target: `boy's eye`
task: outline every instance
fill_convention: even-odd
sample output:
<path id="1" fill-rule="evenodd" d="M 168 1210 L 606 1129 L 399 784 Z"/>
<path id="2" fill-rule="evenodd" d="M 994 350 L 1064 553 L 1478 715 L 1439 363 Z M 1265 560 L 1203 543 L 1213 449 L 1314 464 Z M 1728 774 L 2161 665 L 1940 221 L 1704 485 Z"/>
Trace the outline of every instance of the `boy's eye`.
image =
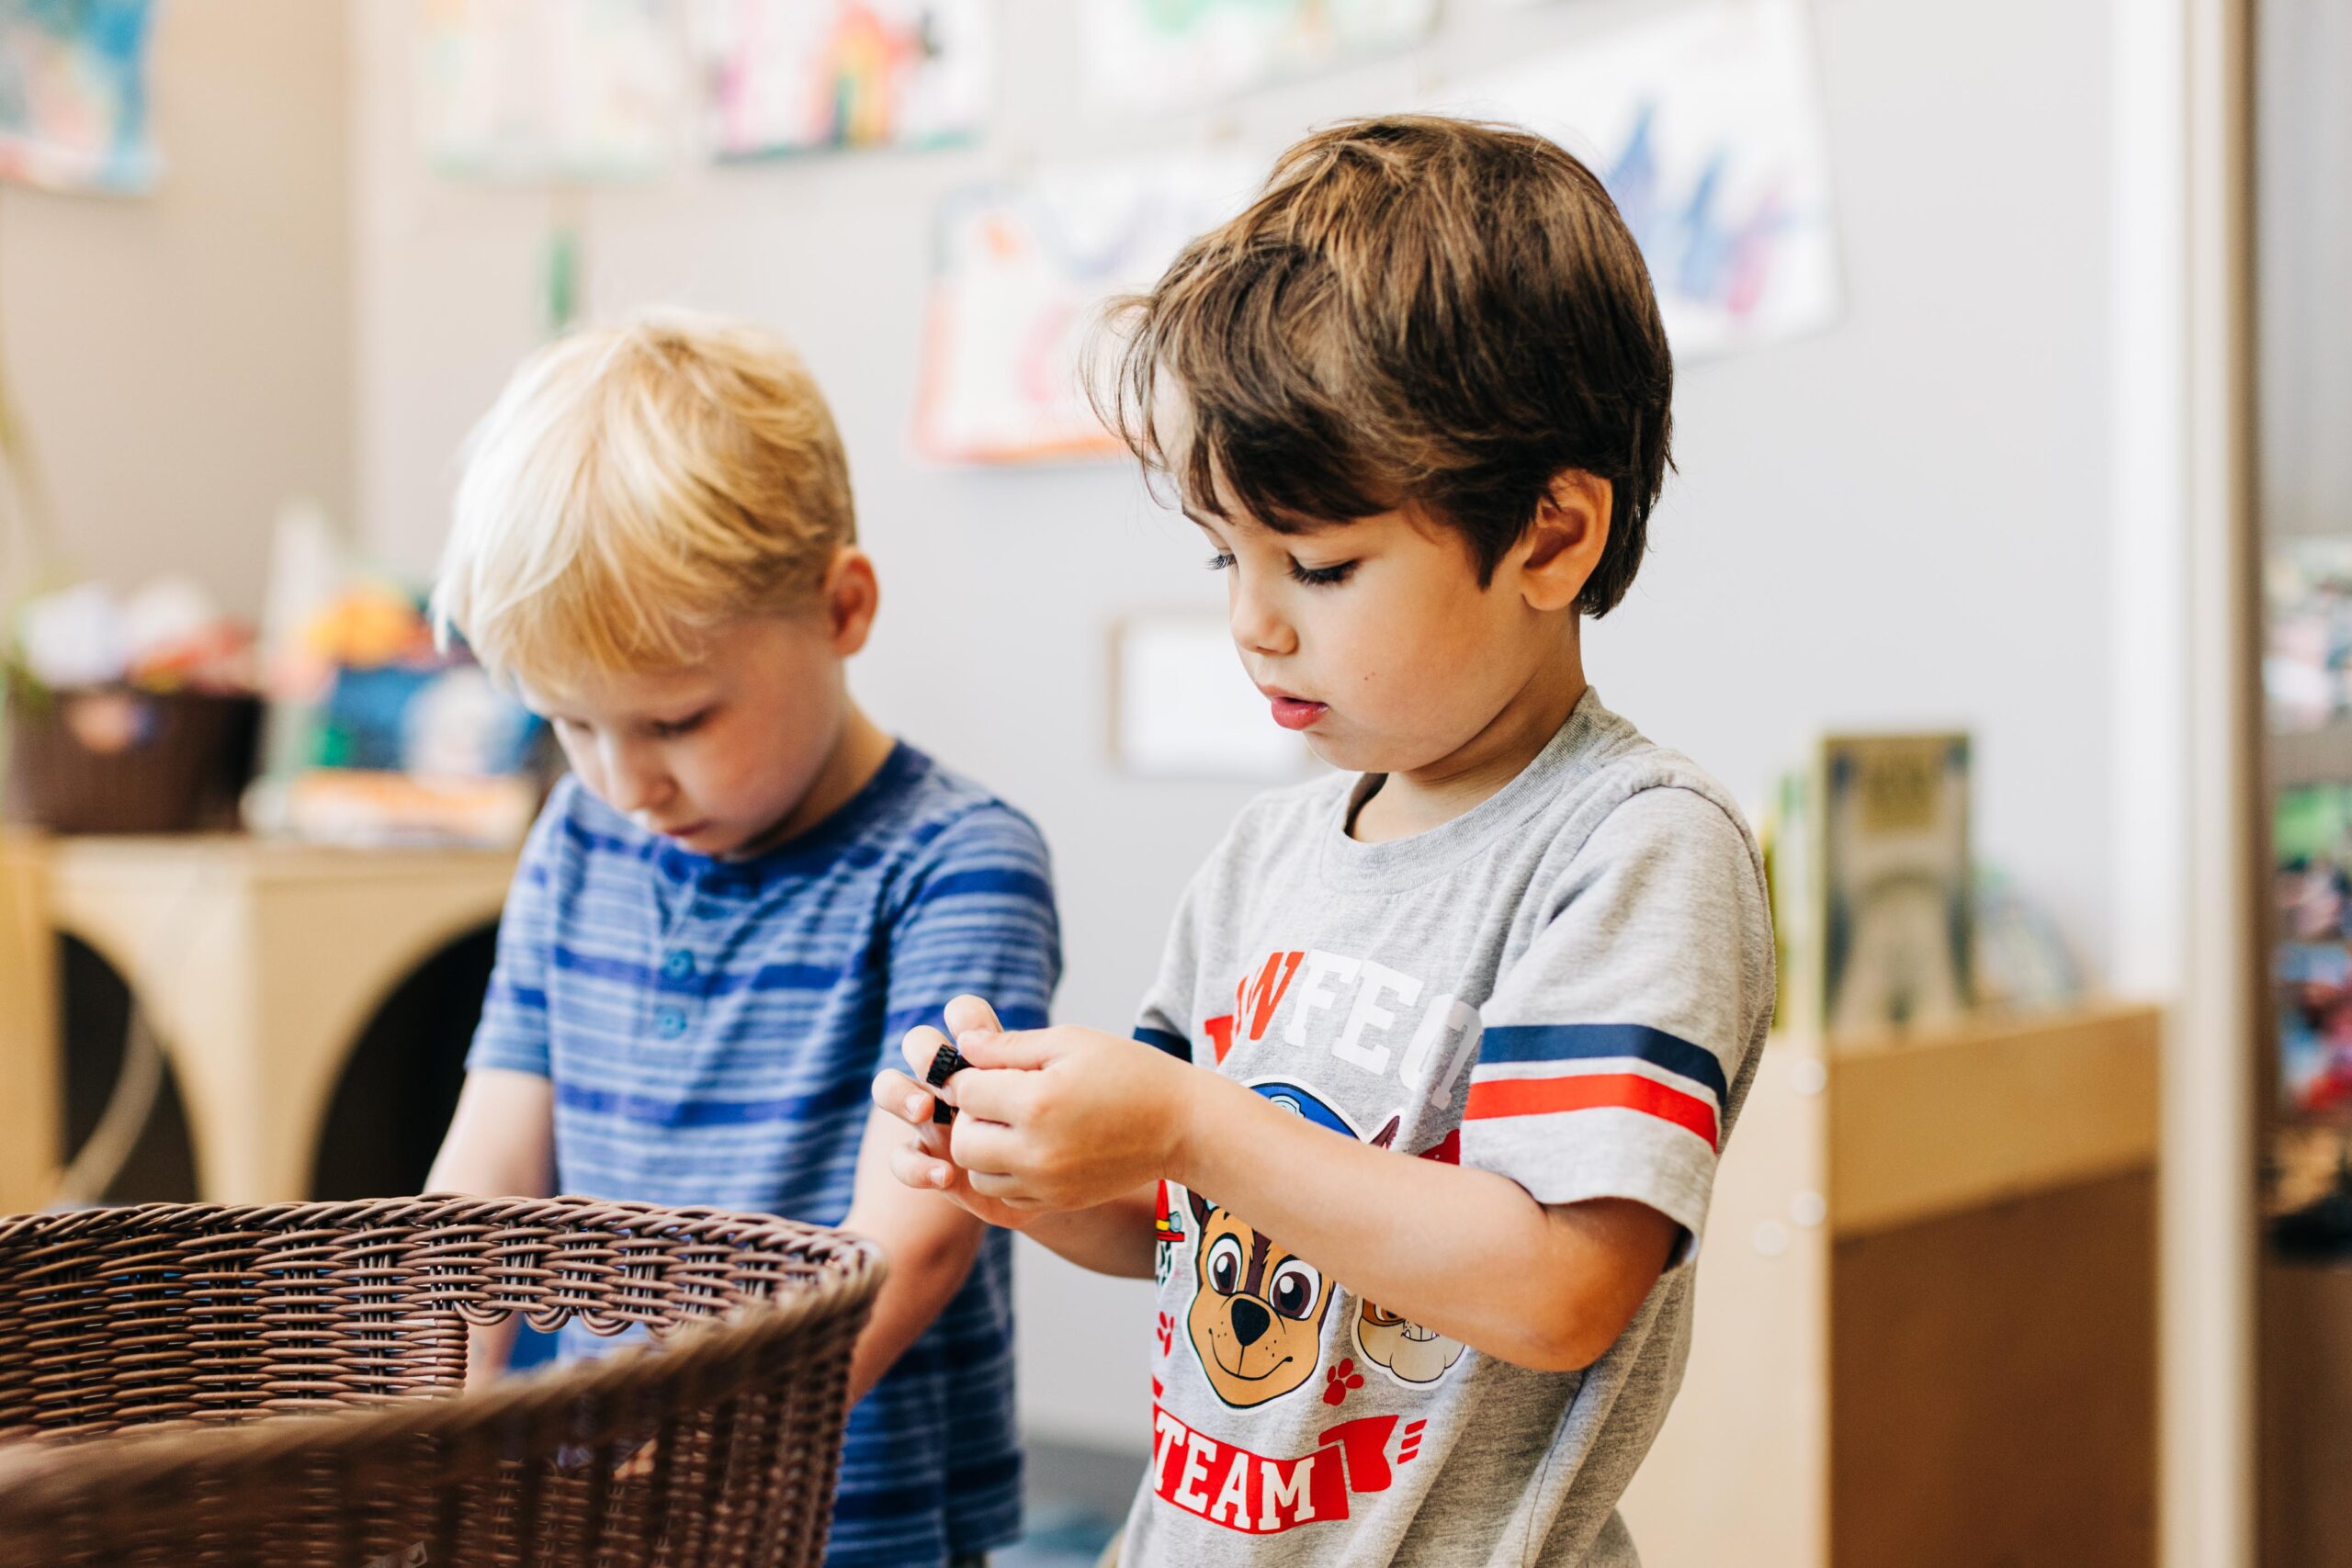
<path id="1" fill-rule="evenodd" d="M 1205 564 L 1207 569 L 1212 571 L 1221 571 L 1230 569 L 1235 563 L 1234 556 L 1227 552 L 1219 552 L 1213 555 Z"/>
<path id="2" fill-rule="evenodd" d="M 691 733 L 702 726 L 709 716 L 707 709 L 677 720 L 656 722 L 650 727 L 651 734 L 660 739 L 670 739 Z"/>
<path id="3" fill-rule="evenodd" d="M 1302 584 L 1313 586 L 1331 586 L 1345 581 L 1358 564 L 1352 560 L 1345 561 L 1324 567 L 1307 567 L 1293 558 L 1290 570 L 1293 579 Z"/>

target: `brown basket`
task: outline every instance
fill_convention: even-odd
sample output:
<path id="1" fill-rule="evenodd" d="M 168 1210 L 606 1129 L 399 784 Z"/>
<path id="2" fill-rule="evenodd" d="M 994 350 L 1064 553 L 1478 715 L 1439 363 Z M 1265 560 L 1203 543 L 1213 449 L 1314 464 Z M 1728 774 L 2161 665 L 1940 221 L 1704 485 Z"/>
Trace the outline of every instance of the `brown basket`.
<path id="1" fill-rule="evenodd" d="M 167 833 L 232 823 L 238 795 L 253 776 L 262 706 L 256 697 L 191 693 L 155 694 L 119 686 L 48 692 L 18 682 L 7 693 L 8 716 L 6 802 L 11 818 L 60 833 Z"/>
<path id="2" fill-rule="evenodd" d="M 769 1218 L 582 1200 L 501 1201 L 441 1197 L 254 1207 L 162 1205 L 0 1219 L 0 1564 L 403 1568 L 452 1565 L 693 1564 L 797 1568 L 822 1558 L 845 1416 L 849 1353 L 885 1268 L 875 1247 L 843 1234 Z M 460 1394 L 468 1327 L 515 1313 L 544 1330 L 573 1318 L 604 1334 L 642 1325 L 655 1342 Z"/>

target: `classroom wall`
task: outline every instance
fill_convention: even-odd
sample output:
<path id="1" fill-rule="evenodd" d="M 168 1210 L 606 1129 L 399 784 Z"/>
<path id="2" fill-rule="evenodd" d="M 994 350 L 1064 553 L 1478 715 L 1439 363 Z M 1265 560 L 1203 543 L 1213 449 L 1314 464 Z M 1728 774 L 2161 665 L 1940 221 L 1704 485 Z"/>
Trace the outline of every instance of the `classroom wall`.
<path id="1" fill-rule="evenodd" d="M 158 6 L 151 56 L 152 125 L 165 163 L 158 189 L 144 197 L 67 196 L 0 186 L 0 364 L 47 488 L 63 567 L 130 588 L 162 571 L 187 572 L 237 613 L 260 610 L 272 520 L 285 498 L 304 494 L 345 515 L 353 506 L 353 395 L 346 24 L 340 7 L 306 0 L 169 0 Z"/>
<path id="2" fill-rule="evenodd" d="M 1966 725 L 1977 734 L 1980 847 L 2049 900 L 2096 970 L 2108 955 L 2115 874 L 2109 466 L 2109 13 L 2103 0 L 1816 0 L 1815 14 L 1848 301 L 1841 321 L 1811 339 L 1684 370 L 1676 404 L 1679 470 L 1653 527 L 1654 552 L 1629 602 L 1589 634 L 1589 666 L 1606 698 L 1754 800 L 1824 727 Z M 359 515 L 368 539 L 409 569 L 427 571 L 442 536 L 457 443 L 538 332 L 546 231 L 560 212 L 582 223 L 591 315 L 662 299 L 764 319 L 797 339 L 836 403 L 886 595 L 879 635 L 855 671 L 858 692 L 886 722 L 1032 811 L 1055 844 L 1068 929 L 1062 1017 L 1120 1028 L 1152 968 L 1173 897 L 1248 790 L 1119 777 L 1104 749 L 1107 626 L 1123 613 L 1220 604 L 1190 526 L 1153 511 L 1118 465 L 966 471 L 915 461 L 908 445 L 932 201 L 956 185 L 1049 160 L 1227 139 L 1273 144 L 1324 118 L 1404 105 L 1420 92 L 1647 12 L 1644 0 L 1578 0 L 1515 12 L 1459 0 L 1423 50 L 1149 125 L 1093 118 L 1076 99 L 1075 0 L 1004 6 L 1002 92 L 990 138 L 969 151 L 849 155 L 684 173 L 661 186 L 560 193 L 447 186 L 423 172 L 409 122 L 409 9 L 398 0 L 359 0 L 355 146 Z M 1023 1403 L 1035 1430 L 1140 1449 L 1147 1412 L 1145 1289 L 1083 1278 L 1030 1248 L 1022 1271 Z"/>

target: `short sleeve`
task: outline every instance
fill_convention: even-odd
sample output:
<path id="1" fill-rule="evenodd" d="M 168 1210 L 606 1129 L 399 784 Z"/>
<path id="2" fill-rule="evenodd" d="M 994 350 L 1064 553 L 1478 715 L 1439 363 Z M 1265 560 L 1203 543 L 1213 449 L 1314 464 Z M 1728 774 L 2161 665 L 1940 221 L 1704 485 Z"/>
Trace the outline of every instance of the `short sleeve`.
<path id="1" fill-rule="evenodd" d="M 467 1070 L 499 1069 L 550 1077 L 547 978 L 553 942 L 553 892 L 564 840 L 563 825 L 578 784 L 569 775 L 559 783 L 528 836 L 499 921 L 494 964 L 479 1023 L 467 1059 Z"/>
<path id="2" fill-rule="evenodd" d="M 885 1062 L 896 1064 L 899 1043 L 909 1030 L 925 1024 L 943 1028 L 945 1003 L 968 993 L 988 999 L 1008 1030 L 1044 1027 L 1062 967 L 1058 927 L 1047 847 L 1034 824 L 1009 807 L 992 803 L 967 812 L 925 847 L 889 931 Z"/>
<path id="3" fill-rule="evenodd" d="M 1205 866 L 1186 887 L 1175 913 L 1158 973 L 1139 1009 L 1134 1037 L 1183 1061 L 1193 1060 L 1190 1019 L 1193 1007 L 1200 954 L 1198 912 L 1208 871 Z"/>
<path id="4" fill-rule="evenodd" d="M 1770 937 L 1759 862 L 1746 827 L 1709 795 L 1679 786 L 1640 789 L 1611 811 L 1570 861 L 1562 885 L 1545 896 L 1552 911 L 1528 951 L 1500 976 L 1487 1004 L 1464 1115 L 1463 1162 L 1508 1176 L 1548 1205 L 1618 1197 L 1648 1204 L 1684 1228 L 1677 1263 L 1695 1253 L 1724 1139 L 1770 1019 L 1773 987 Z"/>

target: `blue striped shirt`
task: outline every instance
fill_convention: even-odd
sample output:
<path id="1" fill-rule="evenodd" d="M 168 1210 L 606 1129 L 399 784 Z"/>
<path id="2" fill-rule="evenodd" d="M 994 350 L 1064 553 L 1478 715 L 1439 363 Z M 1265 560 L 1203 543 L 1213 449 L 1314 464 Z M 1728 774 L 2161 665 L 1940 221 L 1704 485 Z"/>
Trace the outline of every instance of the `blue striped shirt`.
<path id="1" fill-rule="evenodd" d="M 1042 1026 L 1059 970 L 1058 931 L 1046 851 L 1037 829 L 1019 813 L 901 742 L 861 793 L 813 830 L 764 855 L 735 863 L 694 854 L 637 827 L 569 777 L 559 784 L 531 833 L 499 933 L 497 963 L 468 1066 L 545 1075 L 554 1084 L 557 1179 L 560 1191 L 683 1206 L 716 1206 L 837 1224 L 848 1211 L 874 1072 L 899 1062 L 898 1041 L 965 991 L 989 998 L 1008 1028 Z M 828 1562 L 844 1567 L 930 1563 L 1004 1543 L 1018 1534 L 1022 1462 L 1014 1427 L 1010 1238 L 989 1231 L 967 1284 L 850 1416 Z M 564 1330 L 567 1354 L 610 1347 L 575 1324 Z"/>

